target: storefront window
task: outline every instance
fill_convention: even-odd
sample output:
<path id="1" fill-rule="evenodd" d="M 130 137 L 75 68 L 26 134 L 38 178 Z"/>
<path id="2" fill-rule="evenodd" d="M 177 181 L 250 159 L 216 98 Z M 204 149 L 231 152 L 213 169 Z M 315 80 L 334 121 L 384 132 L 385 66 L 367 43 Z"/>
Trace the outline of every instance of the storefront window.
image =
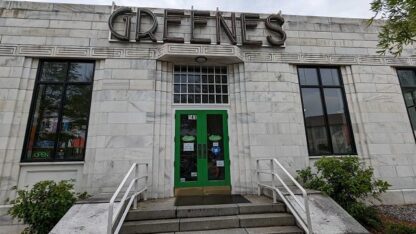
<path id="1" fill-rule="evenodd" d="M 39 76 L 36 81 L 28 131 L 25 143 L 25 149 L 23 155 L 23 161 L 62 161 L 83 160 L 85 151 L 89 115 L 91 99 L 94 68 L 94 62 L 42 61 L 40 67 Z"/>
<path id="2" fill-rule="evenodd" d="M 223 66 L 197 66 L 175 65 L 174 68 L 174 103 L 181 103 L 186 104 L 190 103 L 195 104 L 224 104 L 228 103 L 228 90 L 227 67 Z"/>
<path id="3" fill-rule="evenodd" d="M 416 137 L 416 77 L 415 70 L 407 69 L 400 69 L 397 71 L 400 82 L 405 103 L 408 113 L 415 137 Z"/>
<path id="4" fill-rule="evenodd" d="M 309 67 L 300 67 L 298 70 L 302 100 L 309 154 L 312 156 L 327 155 L 347 155 L 356 153 L 353 136 L 346 103 L 344 90 L 340 73 L 338 68 L 322 67 L 323 68 Z"/>

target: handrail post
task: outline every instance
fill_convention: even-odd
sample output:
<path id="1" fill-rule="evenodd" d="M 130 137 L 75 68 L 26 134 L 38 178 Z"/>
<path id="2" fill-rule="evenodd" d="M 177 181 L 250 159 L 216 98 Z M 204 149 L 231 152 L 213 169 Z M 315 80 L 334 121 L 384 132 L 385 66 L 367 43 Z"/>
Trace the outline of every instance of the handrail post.
<path id="1" fill-rule="evenodd" d="M 112 230 L 113 216 L 113 203 L 110 202 L 109 205 L 108 219 L 107 234 L 112 234 Z"/>
<path id="2" fill-rule="evenodd" d="M 133 209 L 137 209 L 137 205 L 138 201 L 137 203 L 138 197 L 137 193 L 138 191 L 138 179 L 137 179 L 139 176 L 139 164 L 135 164 L 135 177 L 132 179 L 135 179 L 135 187 L 134 191 L 135 190 L 133 194 L 134 198 L 133 205 Z"/>
<path id="3" fill-rule="evenodd" d="M 273 173 L 275 173 L 275 171 L 273 159 L 271 159 L 270 162 L 271 166 L 270 164 L 272 174 L 271 175 L 272 179 L 271 184 L 272 182 L 272 187 L 275 188 L 276 186 L 275 181 L 275 177 Z M 273 190 L 273 203 L 277 203 L 277 199 L 276 195 L 277 195 L 275 190 Z"/>
<path id="4" fill-rule="evenodd" d="M 309 200 L 306 192 L 304 193 L 303 194 L 304 198 L 305 212 L 306 213 L 307 225 L 309 234 L 313 234 L 312 228 L 312 224 L 310 214 L 309 204 Z"/>
<path id="5" fill-rule="evenodd" d="M 143 193 L 143 200 L 147 200 L 147 195 L 148 191 L 147 188 L 148 184 L 149 172 L 149 164 L 147 163 L 144 165 L 146 166 L 145 185 L 146 189 Z"/>
<path id="6" fill-rule="evenodd" d="M 258 196 L 261 196 L 260 178 L 260 173 L 259 160 L 256 160 L 256 170 L 257 186 L 257 192 Z"/>

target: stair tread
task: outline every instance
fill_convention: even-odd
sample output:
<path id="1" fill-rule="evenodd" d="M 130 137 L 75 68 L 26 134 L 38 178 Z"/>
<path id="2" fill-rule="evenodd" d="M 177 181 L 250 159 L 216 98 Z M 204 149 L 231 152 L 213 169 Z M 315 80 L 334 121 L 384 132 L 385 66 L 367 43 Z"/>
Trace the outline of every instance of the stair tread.
<path id="1" fill-rule="evenodd" d="M 191 234 L 189 233 L 196 234 L 269 234 L 273 233 L 278 234 L 299 234 L 304 233 L 301 229 L 296 226 L 270 226 L 272 227 L 268 227 L 246 228 L 239 228 L 221 229 L 211 230 L 195 231 L 191 231 L 175 232 L 175 234 Z"/>
<path id="2" fill-rule="evenodd" d="M 189 231 L 175 232 L 175 234 L 212 234 L 247 234 L 247 233 L 244 228 L 231 228 L 229 229 L 221 229 L 211 230 L 193 231 Z"/>
<path id="3" fill-rule="evenodd" d="M 293 217 L 294 216 L 288 213 L 262 213 L 260 214 L 241 214 L 237 215 L 219 216 L 204 217 L 184 218 L 160 219 L 148 220 L 143 220 L 127 221 L 122 225 L 134 225 L 147 223 L 146 224 L 164 223 L 182 221 L 203 221 L 214 220 L 233 219 L 237 218 L 242 219 L 267 218 Z"/>
<path id="4" fill-rule="evenodd" d="M 224 205 L 214 205 L 192 206 L 175 207 L 171 209 L 157 209 L 149 210 L 151 209 L 143 210 L 139 209 L 135 210 L 130 210 L 125 221 L 165 219 L 182 218 L 203 217 L 224 216 L 248 214 L 276 213 L 285 213 L 286 209 L 285 205 L 281 204 L 243 204 L 239 205 L 235 204 L 228 204 Z"/>
<path id="5" fill-rule="evenodd" d="M 287 213 L 262 213 L 258 214 L 242 214 L 236 215 L 240 218 L 238 219 L 250 219 L 267 218 L 278 218 L 291 217 L 295 217 L 291 214 Z"/>
<path id="6" fill-rule="evenodd" d="M 279 233 L 284 234 L 282 233 L 288 234 L 292 234 L 304 233 L 301 229 L 296 226 L 273 226 L 269 227 L 262 227 L 246 228 L 246 233 L 250 234 L 269 233 Z"/>
<path id="7" fill-rule="evenodd" d="M 129 221 L 125 221 L 123 224 L 123 226 L 132 226 L 144 224 L 159 224 L 174 223 L 179 222 L 179 219 L 175 218 L 173 219 L 163 219 L 145 220 Z"/>
<path id="8" fill-rule="evenodd" d="M 163 211 L 182 210 L 187 209 L 191 210 L 204 209 L 214 209 L 223 208 L 244 207 L 277 207 L 286 206 L 282 203 L 266 204 L 245 203 L 244 203 L 240 203 L 242 204 L 227 204 L 207 205 L 183 206 L 173 207 L 169 209 L 164 208 L 160 208 L 150 209 L 149 208 L 145 209 L 141 209 L 141 208 L 137 209 L 133 209 L 129 210 L 129 213 L 139 212 L 156 211 Z"/>

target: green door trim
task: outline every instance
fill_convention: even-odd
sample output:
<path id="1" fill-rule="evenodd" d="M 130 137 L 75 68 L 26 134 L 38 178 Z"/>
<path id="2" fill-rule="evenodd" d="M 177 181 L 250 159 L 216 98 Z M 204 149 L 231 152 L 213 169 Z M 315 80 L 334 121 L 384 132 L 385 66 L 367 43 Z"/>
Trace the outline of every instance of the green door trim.
<path id="1" fill-rule="evenodd" d="M 174 152 L 175 156 L 174 165 L 174 182 L 175 188 L 186 187 L 194 187 L 217 186 L 231 186 L 230 177 L 231 172 L 230 169 L 229 146 L 228 123 L 228 115 L 226 110 L 194 110 L 175 110 L 175 129 L 174 146 L 175 144 Z M 181 148 L 180 133 L 180 115 L 197 115 L 197 140 L 196 144 L 208 144 L 207 133 L 207 114 L 218 114 L 222 115 L 224 143 L 224 180 L 208 180 L 207 155 L 197 159 L 197 181 L 191 181 L 181 182 L 180 177 L 180 153 Z"/>

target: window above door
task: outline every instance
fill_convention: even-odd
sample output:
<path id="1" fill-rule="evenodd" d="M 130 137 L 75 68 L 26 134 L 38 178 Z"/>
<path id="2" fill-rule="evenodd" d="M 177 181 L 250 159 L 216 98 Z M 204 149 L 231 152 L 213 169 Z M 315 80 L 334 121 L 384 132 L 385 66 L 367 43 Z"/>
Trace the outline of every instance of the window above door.
<path id="1" fill-rule="evenodd" d="M 228 104 L 229 98 L 227 68 L 226 66 L 204 66 L 182 65 L 175 65 L 174 69 L 173 102 L 176 104 Z"/>

